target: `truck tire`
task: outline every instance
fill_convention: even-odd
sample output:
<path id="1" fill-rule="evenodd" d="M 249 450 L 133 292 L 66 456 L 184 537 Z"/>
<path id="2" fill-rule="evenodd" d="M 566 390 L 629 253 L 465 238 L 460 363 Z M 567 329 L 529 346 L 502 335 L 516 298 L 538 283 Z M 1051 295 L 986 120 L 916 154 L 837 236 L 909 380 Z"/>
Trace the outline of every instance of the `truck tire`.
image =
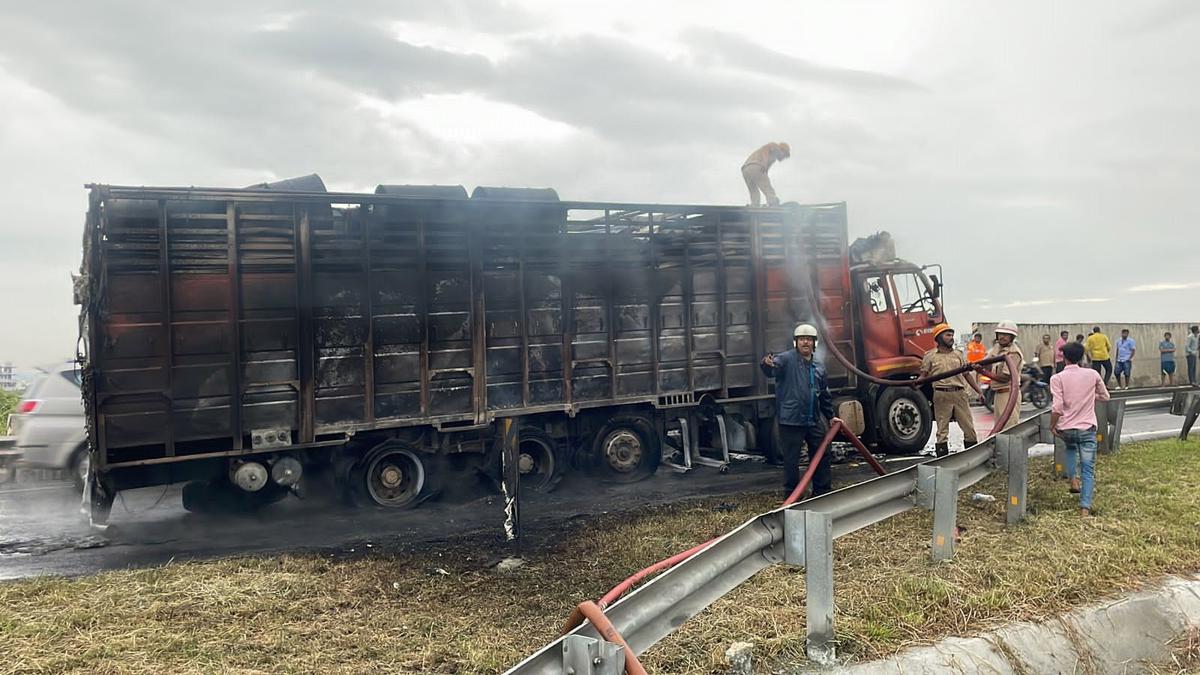
<path id="1" fill-rule="evenodd" d="M 420 502 L 426 487 L 426 472 L 425 465 L 418 452 L 405 443 L 397 441 L 385 441 L 368 452 L 350 471 L 351 488 L 357 503 L 388 508 L 411 508 Z"/>
<path id="2" fill-rule="evenodd" d="M 898 386 L 885 388 L 878 400 L 876 408 L 877 428 L 881 445 L 892 451 L 908 454 L 914 454 L 923 450 L 932 432 L 933 416 L 929 401 L 919 390 L 909 387 Z"/>
<path id="3" fill-rule="evenodd" d="M 77 492 L 82 494 L 86 483 L 90 462 L 90 457 L 86 443 L 73 452 L 69 461 L 68 468 L 71 479 Z"/>
<path id="4" fill-rule="evenodd" d="M 519 430 L 519 456 L 518 463 L 521 475 L 520 482 L 521 488 L 544 492 L 551 492 L 562 479 L 563 460 L 557 444 L 551 436 L 538 427 L 522 426 Z"/>
<path id="5" fill-rule="evenodd" d="M 661 444 L 653 424 L 642 416 L 620 416 L 607 421 L 595 434 L 592 449 L 592 456 L 596 473 L 602 481 L 617 483 L 629 483 L 642 480 L 653 474 L 661 461 Z"/>

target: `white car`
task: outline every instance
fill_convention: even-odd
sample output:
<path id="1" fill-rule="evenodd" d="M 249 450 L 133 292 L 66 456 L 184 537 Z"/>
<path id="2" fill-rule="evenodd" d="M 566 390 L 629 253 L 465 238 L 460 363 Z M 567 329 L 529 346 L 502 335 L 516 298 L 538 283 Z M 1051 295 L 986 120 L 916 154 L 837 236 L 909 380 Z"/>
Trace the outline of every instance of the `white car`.
<path id="1" fill-rule="evenodd" d="M 46 369 L 24 393 L 24 397 L 10 419 L 10 433 L 16 437 L 16 450 L 20 453 L 19 466 L 67 470 L 78 489 L 82 490 L 88 469 L 89 461 L 87 446 L 85 414 L 82 402 L 79 376 L 74 361 Z"/>

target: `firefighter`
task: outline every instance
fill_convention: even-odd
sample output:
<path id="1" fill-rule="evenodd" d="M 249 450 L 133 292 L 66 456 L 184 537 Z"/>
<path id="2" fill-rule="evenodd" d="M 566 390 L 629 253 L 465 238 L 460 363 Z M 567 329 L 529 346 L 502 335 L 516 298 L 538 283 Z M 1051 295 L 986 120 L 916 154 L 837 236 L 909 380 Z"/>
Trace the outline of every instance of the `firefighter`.
<path id="1" fill-rule="evenodd" d="M 958 423 L 964 435 L 964 448 L 976 445 L 977 439 L 967 393 L 968 386 L 981 396 L 979 387 L 972 373 L 968 372 L 932 382 L 933 405 L 937 428 L 935 449 L 937 457 L 944 456 L 949 453 L 948 442 L 949 423 L 952 419 Z M 940 323 L 932 329 L 936 347 L 924 355 L 919 378 L 937 375 L 958 369 L 968 365 L 962 353 L 954 348 L 955 330 L 945 323 Z"/>
<path id="2" fill-rule="evenodd" d="M 991 365 L 991 387 L 994 393 L 993 409 L 996 415 L 1002 414 L 1007 404 L 1010 395 L 1015 395 L 1017 400 L 1008 419 L 1004 421 L 1002 430 L 1006 430 L 1016 425 L 1019 419 L 1021 393 L 1020 386 L 1020 375 L 1023 364 L 1023 353 L 1015 342 L 1018 332 L 1017 324 L 1009 320 L 999 322 L 994 330 L 996 342 L 988 353 L 989 357 L 993 356 L 1016 355 L 1016 371 L 1015 376 L 1009 372 L 1004 362 Z"/>
<path id="3" fill-rule="evenodd" d="M 818 333 L 811 324 L 800 324 L 793 330 L 794 349 L 780 354 L 767 354 L 762 360 L 760 366 L 765 375 L 774 379 L 785 476 L 784 494 L 786 499 L 800 482 L 799 468 L 801 448 L 806 444 L 810 461 L 832 422 L 836 421 L 825 368 L 814 356 Z M 827 452 L 822 456 L 814 473 L 812 483 L 813 497 L 832 491 L 831 454 Z"/>
<path id="4" fill-rule="evenodd" d="M 771 142 L 751 153 L 742 166 L 742 174 L 750 195 L 750 206 L 760 206 L 760 194 L 765 197 L 768 206 L 778 206 L 780 202 L 772 186 L 767 173 L 774 162 L 784 160 L 790 157 L 790 146 L 786 143 L 777 143 Z"/>

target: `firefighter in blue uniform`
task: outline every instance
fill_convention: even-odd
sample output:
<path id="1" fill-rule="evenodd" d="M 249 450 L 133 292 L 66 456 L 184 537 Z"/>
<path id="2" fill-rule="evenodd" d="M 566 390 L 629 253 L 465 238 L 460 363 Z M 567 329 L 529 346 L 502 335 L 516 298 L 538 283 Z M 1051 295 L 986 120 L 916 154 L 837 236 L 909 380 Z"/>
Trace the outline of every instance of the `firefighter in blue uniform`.
<path id="1" fill-rule="evenodd" d="M 766 376 L 774 378 L 777 411 L 785 474 L 784 495 L 788 497 L 800 481 L 799 465 L 802 446 L 806 445 L 809 457 L 815 452 L 832 422 L 837 419 L 834 415 L 832 399 L 828 386 L 826 368 L 815 359 L 814 353 L 817 341 L 817 331 L 811 324 L 799 324 L 794 331 L 794 349 L 780 354 L 767 354 L 759 365 Z M 813 476 L 812 485 L 813 497 L 832 491 L 831 454 L 827 451 L 822 457 Z"/>

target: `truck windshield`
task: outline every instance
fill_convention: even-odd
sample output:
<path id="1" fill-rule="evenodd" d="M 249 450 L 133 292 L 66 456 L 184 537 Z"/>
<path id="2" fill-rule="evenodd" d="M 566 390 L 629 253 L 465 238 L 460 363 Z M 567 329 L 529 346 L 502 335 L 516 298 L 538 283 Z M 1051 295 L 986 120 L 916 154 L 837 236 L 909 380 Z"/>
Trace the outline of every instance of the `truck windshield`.
<path id="1" fill-rule="evenodd" d="M 915 273 L 893 274 L 899 308 L 902 313 L 911 313 L 924 312 L 936 319 L 940 313 L 937 304 L 934 300 L 930 286 L 922 274 Z"/>

